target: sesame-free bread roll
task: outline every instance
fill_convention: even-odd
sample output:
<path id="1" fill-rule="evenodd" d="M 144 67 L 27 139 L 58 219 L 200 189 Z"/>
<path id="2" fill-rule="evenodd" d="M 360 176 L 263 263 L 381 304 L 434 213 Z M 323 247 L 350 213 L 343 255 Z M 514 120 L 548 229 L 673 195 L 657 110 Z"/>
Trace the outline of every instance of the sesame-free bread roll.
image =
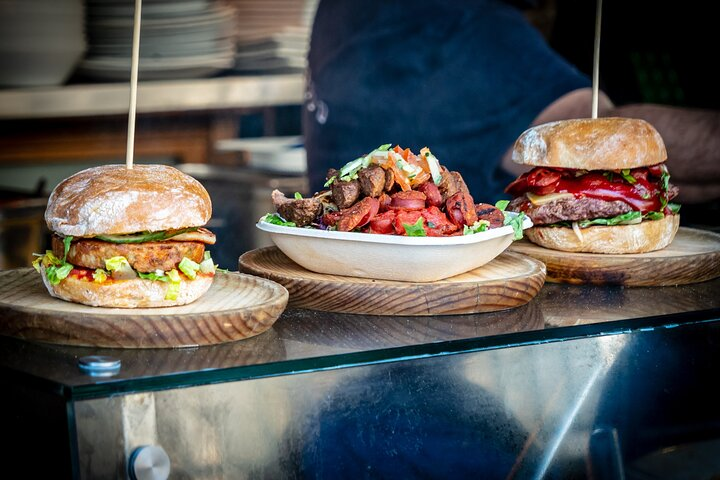
<path id="1" fill-rule="evenodd" d="M 516 140 L 512 154 L 512 159 L 515 163 L 533 166 L 556 167 L 589 170 L 605 170 L 628 169 L 658 164 L 667 160 L 667 152 L 662 138 L 652 125 L 640 119 L 608 117 L 593 119 L 575 119 L 552 122 L 529 128 Z"/>

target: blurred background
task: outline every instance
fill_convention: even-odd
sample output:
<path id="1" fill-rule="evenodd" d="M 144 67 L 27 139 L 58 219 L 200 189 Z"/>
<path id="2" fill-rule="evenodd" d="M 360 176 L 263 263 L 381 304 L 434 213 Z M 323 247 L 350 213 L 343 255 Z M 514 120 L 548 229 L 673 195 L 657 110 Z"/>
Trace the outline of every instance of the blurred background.
<path id="1" fill-rule="evenodd" d="M 225 268 L 237 270 L 237 257 L 247 250 L 271 243 L 253 226 L 259 217 L 271 209 L 271 189 L 308 194 L 301 124 L 305 63 L 312 20 L 318 0 L 143 0 L 135 162 L 172 164 L 201 180 L 212 196 L 214 211 L 210 226 L 219 238 L 212 255 Z M 43 217 L 47 195 L 60 180 L 82 169 L 99 164 L 125 162 L 133 0 L 0 0 L 0 269 L 26 266 L 48 243 Z M 601 85 L 616 103 L 648 102 L 706 108 L 720 108 L 719 94 L 706 67 L 713 58 L 713 18 L 704 2 L 688 0 L 679 4 L 667 2 L 604 0 Z M 595 4 L 593 0 L 541 0 L 526 13 L 559 52 L 587 74 L 591 74 Z"/>

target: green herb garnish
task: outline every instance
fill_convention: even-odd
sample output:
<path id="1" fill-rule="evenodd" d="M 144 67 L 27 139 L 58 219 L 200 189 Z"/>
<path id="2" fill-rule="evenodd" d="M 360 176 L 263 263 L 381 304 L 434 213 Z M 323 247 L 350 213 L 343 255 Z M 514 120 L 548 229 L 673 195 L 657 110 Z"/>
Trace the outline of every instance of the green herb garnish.
<path id="1" fill-rule="evenodd" d="M 634 184 L 638 181 L 630 174 L 630 169 L 624 169 L 620 171 L 622 176 L 628 183 L 632 184 Z"/>
<path id="2" fill-rule="evenodd" d="M 407 236 L 423 237 L 427 235 L 423 227 L 424 223 L 424 217 L 419 217 L 415 224 L 409 224 L 403 223 L 402 225 L 406 232 Z"/>
<path id="3" fill-rule="evenodd" d="M 285 219 L 276 213 L 268 213 L 259 220 L 264 222 L 276 225 L 291 227 L 296 227 L 296 223 L 287 221 Z"/>

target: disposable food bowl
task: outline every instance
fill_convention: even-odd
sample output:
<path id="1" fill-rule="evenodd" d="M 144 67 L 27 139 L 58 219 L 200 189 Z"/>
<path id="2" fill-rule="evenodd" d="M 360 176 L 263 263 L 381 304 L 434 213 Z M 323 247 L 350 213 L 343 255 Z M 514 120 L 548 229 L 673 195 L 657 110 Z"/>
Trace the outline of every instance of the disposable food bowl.
<path id="1" fill-rule="evenodd" d="M 319 273 L 375 279 L 415 282 L 430 282 L 444 279 L 473 270 L 489 262 L 505 250 L 513 241 L 514 232 L 512 226 L 505 226 L 470 235 L 443 237 L 416 237 L 348 232 L 328 231 L 317 229 L 280 226 L 259 220 L 256 227 L 268 233 L 275 245 L 293 261 L 308 270 Z M 531 228 L 532 222 L 525 216 L 522 229 Z"/>

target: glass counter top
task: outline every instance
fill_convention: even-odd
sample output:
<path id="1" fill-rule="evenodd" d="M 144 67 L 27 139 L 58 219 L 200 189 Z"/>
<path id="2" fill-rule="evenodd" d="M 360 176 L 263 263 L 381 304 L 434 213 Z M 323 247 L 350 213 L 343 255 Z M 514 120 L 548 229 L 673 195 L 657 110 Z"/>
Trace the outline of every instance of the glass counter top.
<path id="1" fill-rule="evenodd" d="M 636 288 L 567 285 L 546 283 L 536 298 L 519 308 L 485 314 L 421 317 L 373 316 L 331 313 L 296 309 L 287 309 L 270 330 L 258 336 L 236 342 L 208 347 L 173 349 L 125 349 L 85 348 L 35 343 L 0 336 L 0 374 L 6 381 L 21 382 L 59 394 L 69 399 L 93 398 L 120 393 L 174 388 L 361 365 L 487 349 L 507 348 L 518 345 L 547 343 L 583 337 L 669 327 L 690 323 L 720 320 L 720 278 L 707 282 L 674 287 Z M 109 377 L 93 377 L 79 369 L 78 359 L 91 355 L 109 356 L 122 361 L 119 374 Z"/>

